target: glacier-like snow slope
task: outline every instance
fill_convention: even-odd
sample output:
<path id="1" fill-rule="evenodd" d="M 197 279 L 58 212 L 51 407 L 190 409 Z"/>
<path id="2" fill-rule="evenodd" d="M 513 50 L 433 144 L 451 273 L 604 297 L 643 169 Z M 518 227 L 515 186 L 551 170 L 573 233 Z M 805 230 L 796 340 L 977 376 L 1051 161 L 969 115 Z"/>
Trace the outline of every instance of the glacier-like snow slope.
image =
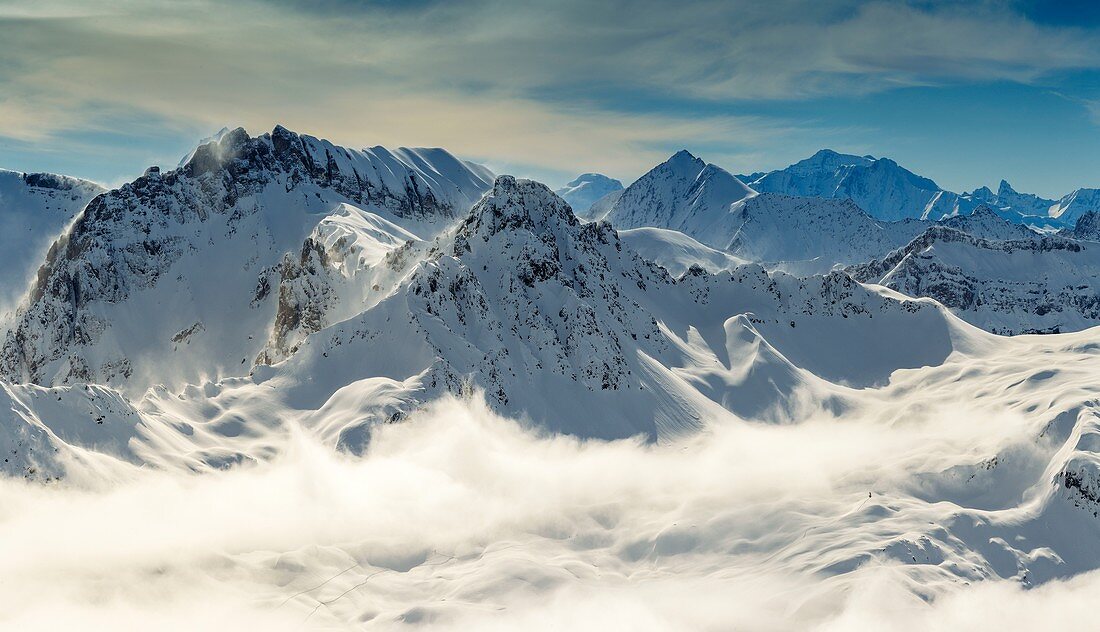
<path id="1" fill-rule="evenodd" d="M 340 265 L 356 267 L 342 256 L 374 261 L 386 250 L 417 236 L 431 236 L 461 217 L 491 184 L 491 173 L 479 166 L 460 161 L 441 149 L 348 149 L 277 127 L 271 133 L 251 138 L 241 128 L 218 136 L 218 140 L 199 147 L 182 168 L 164 173 L 152 168 L 143 177 L 95 199 L 62 238 L 51 247 L 43 269 L 4 344 L 0 364 L 7 379 L 50 385 L 89 381 L 116 384 L 136 393 L 155 383 L 179 384 L 247 372 L 255 359 L 279 357 L 293 341 L 279 335 L 282 331 L 320 328 L 318 314 L 293 311 L 305 294 L 334 295 L 330 287 L 296 285 L 296 281 L 322 252 L 341 258 Z"/>
<path id="2" fill-rule="evenodd" d="M 50 245 L 92 198 L 104 191 L 103 187 L 95 183 L 65 176 L 41 173 L 24 173 L 0 169 L 0 310 L 6 311 L 14 306 L 31 281 L 42 262 Z"/>
<path id="3" fill-rule="evenodd" d="M 1081 188 L 1069 193 L 1054 204 L 1049 211 L 1050 216 L 1056 219 L 1064 226 L 1074 226 L 1080 217 L 1089 212 L 1100 212 L 1100 189 Z"/>
<path id="4" fill-rule="evenodd" d="M 596 201 L 612 193 L 623 190 L 623 186 L 621 182 L 603 175 L 595 173 L 585 173 L 555 191 L 561 197 L 568 203 L 579 216 L 584 216 Z"/>

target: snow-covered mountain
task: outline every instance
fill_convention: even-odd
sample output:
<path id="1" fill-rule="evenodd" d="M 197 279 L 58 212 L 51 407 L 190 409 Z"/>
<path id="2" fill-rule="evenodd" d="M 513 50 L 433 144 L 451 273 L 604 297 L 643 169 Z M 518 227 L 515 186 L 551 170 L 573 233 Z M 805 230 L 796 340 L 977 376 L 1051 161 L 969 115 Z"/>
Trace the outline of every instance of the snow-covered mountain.
<path id="1" fill-rule="evenodd" d="M 906 219 L 892 222 L 873 218 L 849 198 L 811 197 L 771 193 L 756 194 L 733 176 L 682 151 L 640 178 L 617 197 L 610 199 L 606 213 L 593 214 L 626 231 L 642 227 L 677 231 L 710 248 L 775 269 L 803 275 L 827 272 L 835 266 L 861 263 L 882 256 L 908 243 L 934 223 L 928 220 Z M 943 220 L 947 225 L 986 239 L 1026 238 L 1034 233 L 1024 226 L 1009 223 L 984 204 L 966 216 L 952 216 Z M 725 262 L 701 252 L 700 265 L 724 267 Z M 674 256 L 684 263 L 686 250 Z M 649 249 L 656 261 L 659 250 Z M 645 245 L 657 246 L 652 238 Z"/>
<path id="2" fill-rule="evenodd" d="M 983 196 L 979 197 L 977 190 L 970 195 L 980 202 L 984 202 L 1004 211 L 1014 212 L 1019 215 L 1038 216 L 1049 216 L 1051 207 L 1057 202 L 1033 194 L 1019 193 L 1006 181 L 1002 179 L 998 187 L 996 194 L 991 196 L 987 199 Z"/>
<path id="3" fill-rule="evenodd" d="M 799 196 L 850 199 L 875 218 L 890 221 L 906 219 L 937 219 L 958 213 L 959 196 L 943 190 L 933 181 L 910 172 L 889 159 L 841 154 L 830 150 L 821 150 L 809 158 L 795 163 L 784 169 L 771 172 L 747 184 L 757 191 Z"/>
<path id="4" fill-rule="evenodd" d="M 341 226 L 370 225 L 371 249 L 391 247 L 412 235 L 430 236 L 463 215 L 491 183 L 491 174 L 483 167 L 463 162 L 440 149 L 351 150 L 277 126 L 271 133 L 252 138 L 242 128 L 222 135 L 218 141 L 200 146 L 182 168 L 165 173 L 153 168 L 136 181 L 96 198 L 61 239 L 52 246 L 43 269 L 4 344 L 0 364 L 7 379 L 51 385 L 88 381 L 114 384 L 138 391 L 153 383 L 179 384 L 222 375 L 246 374 L 254 359 L 265 349 L 275 319 L 309 319 L 308 315 L 292 315 L 276 307 L 293 303 L 294 262 L 285 258 L 287 252 L 301 253 L 300 265 L 309 265 L 311 244 L 335 238 L 341 247 L 360 247 L 339 239 Z"/>
<path id="5" fill-rule="evenodd" d="M 1082 188 L 1074 191 L 1061 198 L 1049 210 L 1050 216 L 1056 219 L 1063 225 L 1072 228 L 1080 217 L 1089 212 L 1100 212 L 1100 189 Z"/>
<path id="6" fill-rule="evenodd" d="M 308 337 L 287 362 L 258 372 L 266 379 L 280 379 L 278 389 L 315 391 L 317 376 L 332 375 L 342 383 L 383 375 L 404 384 L 407 398 L 428 400 L 442 393 L 481 388 L 497 410 L 530 418 L 551 429 L 587 436 L 620 437 L 642 433 L 653 438 L 674 436 L 690 429 L 715 405 L 740 414 L 780 406 L 776 383 L 795 389 L 829 380 L 871 384 L 884 379 L 886 366 L 918 366 L 940 359 L 950 345 L 943 313 L 929 304 L 900 301 L 864 289 L 843 274 L 801 279 L 751 266 L 711 275 L 696 267 L 676 279 L 631 251 L 607 223 L 579 223 L 566 204 L 542 185 L 502 176 L 465 221 L 433 242 L 414 242 L 383 262 L 395 284 L 379 288 L 384 297 L 362 313 Z M 895 321 L 927 331 L 929 345 L 872 346 L 863 334 L 873 330 L 884 336 Z M 773 351 L 731 355 L 731 350 L 778 333 Z M 858 365 L 826 351 L 834 344 L 864 350 Z M 825 326 L 831 333 L 827 340 L 816 333 Z M 565 425 L 562 420 L 583 420 L 581 425 Z M 584 413 L 601 410 L 598 421 Z"/>
<path id="7" fill-rule="evenodd" d="M 610 222 L 619 230 L 647 227 L 664 228 L 681 232 L 705 244 L 716 247 L 712 238 L 715 234 L 728 234 L 730 219 L 728 211 L 731 205 L 757 193 L 723 169 L 712 164 L 708 164 L 683 149 L 648 172 L 624 190 L 600 217 Z"/>
<path id="8" fill-rule="evenodd" d="M 927 223 L 917 220 L 887 222 L 870 217 L 851 200 L 788 196 L 783 194 L 765 193 L 737 202 L 729 211 L 728 227 L 732 232 L 711 235 L 711 239 L 724 250 L 744 259 L 761 263 L 771 269 L 781 269 L 796 274 L 826 273 L 835 266 L 863 262 L 904 245 L 925 229 Z"/>
<path id="9" fill-rule="evenodd" d="M 927 296 L 935 299 L 965 320 L 994 333 L 1009 334 L 1075 331 L 1100 325 L 1100 250 L 1097 244 L 1063 237 L 1034 235 L 1015 239 L 987 239 L 943 226 L 934 226 L 904 247 L 883 258 L 847 269 L 860 281 L 881 284 L 910 296 Z"/>
<path id="10" fill-rule="evenodd" d="M 0 310 L 12 307 L 28 285 L 43 260 L 48 247 L 92 198 L 104 191 L 103 187 L 93 182 L 54 174 L 17 172 L 0 169 Z"/>
<path id="11" fill-rule="evenodd" d="M 1097 271 L 1096 251 L 1092 246 L 1068 239 L 1046 238 L 1022 225 L 1010 222 L 984 203 L 966 215 L 952 215 L 938 222 L 912 219 L 889 222 L 870 217 L 849 199 L 792 196 L 768 193 L 750 194 L 727 206 L 725 197 L 709 207 L 688 187 L 662 186 L 671 171 L 671 160 L 630 186 L 614 206 L 607 219 L 626 218 L 628 222 L 650 221 L 666 232 L 644 233 L 635 238 L 640 251 L 651 260 L 674 270 L 684 270 L 694 263 L 711 270 L 728 269 L 737 260 L 756 262 L 769 269 L 804 275 L 825 273 L 838 266 L 849 266 L 860 281 L 884 284 L 909 296 L 934 298 L 976 326 L 998 333 L 1073 331 L 1099 324 L 1097 308 L 1100 294 L 1093 278 Z M 664 210 L 690 208 L 690 214 L 672 222 L 691 232 L 678 241 L 667 234 L 669 222 L 651 208 Z M 733 255 L 735 261 L 723 260 L 721 254 Z"/>
<path id="12" fill-rule="evenodd" d="M 584 173 L 554 192 L 568 202 L 578 216 L 584 217 L 595 202 L 609 194 L 623 190 L 622 182 L 597 173 Z"/>
<path id="13" fill-rule="evenodd" d="M 1071 226 L 1076 217 L 1075 211 L 1065 211 L 1071 207 L 1084 210 L 1096 207 L 1094 198 L 1084 189 L 1056 201 L 1015 191 L 1008 182 L 1002 180 L 996 194 L 986 186 L 964 194 L 944 190 L 931 180 L 913 173 L 889 159 L 845 154 L 826 149 L 786 168 L 761 175 L 747 182 L 755 191 L 828 198 L 850 199 L 875 218 L 884 220 L 919 219 L 937 220 L 956 215 L 967 215 L 981 205 L 989 206 L 1000 216 L 1012 222 L 1045 229 Z"/>
<path id="14" fill-rule="evenodd" d="M 870 261 L 903 246 L 932 226 L 944 225 L 983 239 L 1028 239 L 1039 235 L 1026 227 L 1006 221 L 987 206 L 981 206 L 969 215 L 949 217 L 939 222 L 911 219 L 889 222 L 872 218 L 850 200 L 796 197 L 779 194 L 761 194 L 734 204 L 729 212 L 737 218 L 732 237 L 714 236 L 723 241 L 729 239 L 723 250 L 747 260 L 762 263 L 766 267 L 803 275 L 824 273 L 835 267 Z"/>
<path id="15" fill-rule="evenodd" d="M 105 349 L 125 351 L 133 373 L 110 372 L 103 366 L 83 379 L 121 384 L 130 392 L 149 383 L 221 372 L 251 377 L 221 379 L 217 388 L 151 391 L 142 407 L 150 427 L 141 433 L 167 440 L 152 419 L 204 417 L 209 411 L 256 405 L 269 410 L 322 410 L 347 389 L 369 391 L 369 407 L 348 418 L 326 419 L 322 434 L 347 449 L 362 450 L 374 424 L 402 416 L 444 394 L 482 390 L 496 411 L 526 417 L 549 429 L 583 436 L 672 438 L 699 427 L 700 419 L 724 410 L 742 416 L 790 414 L 787 393 L 828 390 L 830 383 L 880 385 L 894 369 L 940 363 L 953 346 L 948 315 L 931 303 L 890 297 L 864 288 L 843 273 L 801 279 L 748 264 L 712 275 L 695 266 L 677 278 L 635 254 L 606 222 L 581 223 L 564 201 L 541 184 L 501 176 L 462 222 L 431 240 L 419 239 L 346 204 L 304 238 L 303 246 L 282 258 L 266 291 L 190 295 L 189 312 L 174 317 L 140 292 L 164 299 L 157 280 L 120 297 L 110 311 L 99 309 L 102 299 L 81 300 L 75 312 L 78 327 L 99 322 L 98 338 L 61 337 L 53 362 L 69 368 Z M 176 293 L 209 277 L 179 265 L 160 277 Z M 180 330 L 177 325 L 137 330 L 130 310 L 197 324 Z M 196 296 L 237 315 L 230 324 L 195 315 L 201 304 Z M 230 435 L 202 462 L 214 467 L 236 448 Z M 81 381 L 76 375 L 41 371 L 35 380 L 48 384 Z M 241 149 L 265 146 L 269 137 L 240 137 Z M 217 355 L 208 341 L 245 345 Z M 279 425 L 289 413 L 271 414 L 268 423 Z M 146 357 L 154 355 L 173 366 L 160 368 Z M 117 329 L 131 333 L 124 342 L 110 335 Z"/>
<path id="16" fill-rule="evenodd" d="M 14 357 L 58 349 L 42 368 L 125 350 L 133 375 L 95 371 L 88 378 L 120 384 L 0 384 L 0 469 L 12 476 L 57 483 L 58 495 L 33 496 L 33 486 L 0 487 L 17 511 L 0 525 L 0 573 L 21 578 L 18 597 L 5 596 L 1 616 L 69 603 L 50 588 L 63 576 L 75 594 L 111 592 L 120 609 L 136 594 L 149 612 L 148 587 L 174 595 L 241 595 L 286 627 L 433 622 L 466 630 L 542 603 L 600 590 L 624 600 L 626 577 L 645 575 L 659 588 L 620 602 L 649 616 L 678 610 L 704 585 L 727 595 L 767 583 L 753 598 L 773 621 L 796 612 L 804 628 L 854 617 L 847 594 L 887 585 L 916 617 L 974 585 L 1038 587 L 1100 566 L 1088 543 L 1100 536 L 1096 332 L 999 338 L 965 323 L 934 301 L 858 283 L 841 270 L 803 279 L 748 263 L 712 273 L 694 265 L 675 275 L 648 260 L 651 251 L 684 268 L 690 259 L 729 256 L 666 228 L 617 231 L 608 223 L 579 221 L 567 203 L 541 184 L 500 175 L 483 193 L 456 183 L 481 178 L 471 165 L 441 179 L 443 155 L 418 164 L 376 151 L 350 152 L 278 128 L 269 135 L 227 134 L 176 172 L 154 173 L 98 199 L 58 245 L 20 325 L 25 335 Z M 1091 243 L 1024 232 L 987 209 L 926 228 L 902 250 L 852 271 L 899 288 L 913 274 L 942 273 L 940 288 L 981 278 L 980 295 L 1027 297 L 1096 275 Z M 1000 328 L 1002 315 L 1044 317 L 1051 312 L 984 312 L 985 302 L 961 315 Z M 363 176 L 384 163 L 420 195 Z M 798 207 L 764 193 L 725 206 L 771 198 L 777 222 Z M 59 547 L 83 547 L 94 539 L 94 569 Z M 708 621 L 742 622 L 706 596 Z M 556 436 L 558 431 L 589 438 L 646 437 L 609 443 Z M 492 411 L 523 421 L 506 424 L 478 406 L 482 396 Z M 74 382 L 49 367 L 41 382 Z M 712 173 L 685 197 L 724 179 Z M 139 383 L 179 381 L 140 393 Z M 840 219 L 850 202 L 828 200 Z M 56 317 L 80 335 L 49 326 Z M 1077 309 L 1074 296 L 1051 298 Z"/>

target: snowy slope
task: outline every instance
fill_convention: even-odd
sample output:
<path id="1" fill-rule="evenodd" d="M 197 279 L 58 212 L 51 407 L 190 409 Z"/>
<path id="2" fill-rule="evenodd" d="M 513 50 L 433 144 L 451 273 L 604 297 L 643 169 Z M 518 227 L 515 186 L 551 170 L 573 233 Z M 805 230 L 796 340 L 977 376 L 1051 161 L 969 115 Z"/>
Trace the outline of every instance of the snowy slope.
<path id="1" fill-rule="evenodd" d="M 178 384 L 222 375 L 245 374 L 266 345 L 280 310 L 281 278 L 292 272 L 283 255 L 303 252 L 306 237 L 316 233 L 317 244 L 355 223 L 373 223 L 373 250 L 413 235 L 432 235 L 463 215 L 490 183 L 486 169 L 460 161 L 442 150 L 350 150 L 278 127 L 272 132 L 251 139 L 241 128 L 225 134 L 216 142 L 200 146 L 183 168 L 163 174 L 153 168 L 142 178 L 97 198 L 62 239 L 51 248 L 46 264 L 3 347 L 0 363 L 7 378 L 50 385 L 89 381 L 117 384 L 137 393 L 153 383 Z"/>
<path id="2" fill-rule="evenodd" d="M 611 192 L 595 201 L 585 212 L 575 212 L 579 218 L 586 221 L 605 220 L 610 212 L 612 208 L 622 195 L 625 190 L 619 190 Z"/>
<path id="3" fill-rule="evenodd" d="M 700 266 L 710 272 L 728 270 L 750 262 L 740 258 L 704 245 L 682 233 L 665 229 L 647 227 L 621 231 L 619 235 L 624 245 L 638 254 L 644 259 L 657 263 L 667 270 L 674 276 L 679 276 L 695 265 Z"/>
<path id="4" fill-rule="evenodd" d="M 587 173 L 579 176 L 554 192 L 568 202 L 578 216 L 584 216 L 596 201 L 614 192 L 620 191 L 624 188 L 621 182 L 603 175 L 595 173 Z"/>
<path id="5" fill-rule="evenodd" d="M 1049 210 L 1049 215 L 1057 220 L 1066 227 L 1072 227 L 1081 216 L 1091 211 L 1100 211 L 1100 189 L 1081 188 L 1068 194 L 1056 202 Z"/>
<path id="6" fill-rule="evenodd" d="M 708 245 L 712 245 L 706 237 L 711 232 L 725 233 L 729 219 L 723 213 L 734 203 L 755 195 L 754 191 L 726 171 L 712 164 L 708 164 L 683 149 L 648 172 L 624 190 L 600 219 L 605 219 L 621 230 L 644 227 L 666 228 L 684 233 Z"/>
<path id="7" fill-rule="evenodd" d="M 948 307 L 963 319 L 991 332 L 1006 334 L 1076 331 L 1100 324 L 1100 251 L 1094 243 L 1052 236 L 1010 240 L 984 239 L 944 227 L 933 227 L 904 247 L 883 258 L 847 269 L 859 280 L 883 285 L 911 296 L 928 296 Z"/>
<path id="8" fill-rule="evenodd" d="M 42 261 L 49 246 L 92 198 L 105 191 L 100 185 L 84 180 L 51 174 L 28 174 L 0 169 L 0 303 L 4 311 L 13 306 L 26 289 Z"/>
<path id="9" fill-rule="evenodd" d="M 731 208 L 730 232 L 712 235 L 711 239 L 723 249 L 741 258 L 762 263 L 766 267 L 803 275 L 827 272 L 835 266 L 862 262 L 898 248 L 923 231 L 927 224 L 917 220 L 887 222 L 871 218 L 850 200 L 827 199 L 766 193 L 741 201 Z"/>

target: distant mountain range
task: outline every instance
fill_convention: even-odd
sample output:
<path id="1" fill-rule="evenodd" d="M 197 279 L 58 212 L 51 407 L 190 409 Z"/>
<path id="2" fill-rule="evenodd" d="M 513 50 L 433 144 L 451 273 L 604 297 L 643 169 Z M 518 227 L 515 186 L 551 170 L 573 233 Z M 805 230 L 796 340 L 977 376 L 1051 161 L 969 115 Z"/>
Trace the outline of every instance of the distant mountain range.
<path id="1" fill-rule="evenodd" d="M 800 275 L 819 274 L 846 267 L 862 281 L 878 283 L 910 295 L 934 297 L 971 323 L 998 333 L 1069 331 L 1100 324 L 1096 283 L 1097 247 L 1092 243 L 1096 211 L 1086 210 L 1087 195 L 1078 191 L 1063 208 L 1060 203 L 1016 192 L 1004 181 L 995 195 L 986 188 L 963 196 L 939 190 L 932 181 L 915 175 L 889 160 L 821 152 L 786 169 L 758 176 L 749 186 L 722 169 L 681 150 L 620 192 L 615 192 L 594 204 L 585 217 L 610 221 L 649 258 L 671 270 L 682 271 L 690 267 L 690 257 L 708 269 L 728 269 L 738 261 L 759 262 L 767 268 Z M 1067 216 L 1079 219 L 1081 227 L 1061 228 L 1060 237 L 1043 237 L 1035 229 L 1051 233 Z M 1058 217 L 1029 214 L 1044 209 L 1060 212 Z M 969 248 L 967 256 L 945 254 Z M 867 213 L 856 199 L 879 212 Z M 1014 271 L 1013 277 L 1000 270 L 1006 266 Z"/>
<path id="2" fill-rule="evenodd" d="M 564 199 L 579 216 L 588 212 L 593 203 L 609 194 L 623 190 L 622 182 L 594 172 L 581 175 L 554 192 Z"/>
<path id="3" fill-rule="evenodd" d="M 1008 221 L 1047 230 L 1071 228 L 1081 215 L 1090 211 L 1100 211 L 1100 190 L 1084 188 L 1075 190 L 1055 201 L 1016 191 L 1003 179 L 995 193 L 985 186 L 968 193 L 957 193 L 941 189 L 932 179 L 917 175 L 889 159 L 845 154 L 826 149 L 780 170 L 732 176 L 757 193 L 774 193 L 790 196 L 850 200 L 866 213 L 877 219 L 891 221 L 910 219 L 938 220 L 951 216 L 971 214 L 979 206 L 987 206 Z M 586 200 L 577 211 L 584 214 L 593 202 Z M 725 177 L 730 174 L 715 166 Z M 664 163 L 682 162 L 674 158 Z M 597 174 L 586 174 L 586 178 L 595 178 Z"/>

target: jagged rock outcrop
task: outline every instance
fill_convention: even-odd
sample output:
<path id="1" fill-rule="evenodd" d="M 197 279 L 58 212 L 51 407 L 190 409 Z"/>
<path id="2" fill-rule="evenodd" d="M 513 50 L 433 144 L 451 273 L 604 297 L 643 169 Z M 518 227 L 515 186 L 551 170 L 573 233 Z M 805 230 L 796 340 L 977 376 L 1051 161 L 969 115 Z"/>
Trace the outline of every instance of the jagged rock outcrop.
<path id="1" fill-rule="evenodd" d="M 442 150 L 351 150 L 277 126 L 271 133 L 251 138 L 242 128 L 221 135 L 217 141 L 200 146 L 182 168 L 165 173 L 153 170 L 131 183 L 95 198 L 51 250 L 0 354 L 0 374 L 11 380 L 50 384 L 93 381 L 142 387 L 152 383 L 248 370 L 248 360 L 259 354 L 277 310 L 270 302 L 272 278 L 266 278 L 286 253 L 299 251 L 314 225 L 342 204 L 351 203 L 429 232 L 441 230 L 456 216 L 465 212 L 489 184 L 486 169 L 459 161 Z M 208 324 L 186 347 L 172 346 L 171 336 L 195 321 Z M 171 370 L 156 362 L 157 353 L 175 352 Z"/>
<path id="2" fill-rule="evenodd" d="M 1063 237 L 1034 235 L 1026 239 L 1006 240 L 983 239 L 946 227 L 938 226 L 929 229 L 904 247 L 881 259 L 847 268 L 860 281 L 881 284 L 911 296 L 929 296 L 950 308 L 963 319 L 991 332 L 1009 335 L 1023 333 L 1053 333 L 1077 330 L 1100 324 L 1100 288 L 1095 281 L 1100 273 L 1100 251 L 1092 245 Z"/>
<path id="3" fill-rule="evenodd" d="M 1100 242 L 1100 211 L 1090 211 L 1081 215 L 1077 220 L 1073 229 L 1064 231 L 1061 233 L 1065 236 L 1087 241 Z"/>
<path id="4" fill-rule="evenodd" d="M 328 375 L 342 383 L 382 376 L 404 386 L 420 402 L 444 392 L 463 394 L 478 387 L 500 411 L 524 416 L 554 429 L 589 436 L 618 437 L 641 434 L 655 439 L 698 427 L 710 406 L 753 415 L 784 405 L 791 392 L 825 380 L 864 385 L 882 382 L 894 368 L 941 361 L 950 347 L 944 315 L 931 304 L 895 300 L 872 293 L 843 273 L 802 279 L 750 265 L 714 275 L 696 267 L 677 278 L 631 251 L 607 222 L 580 223 L 566 203 L 541 184 L 502 176 L 462 222 L 433 241 L 412 241 L 391 251 L 377 268 L 388 270 L 395 282 L 372 293 L 382 297 L 362 311 L 307 337 L 285 363 L 257 369 L 259 379 L 298 384 L 290 394 L 300 406 L 317 406 L 318 380 L 302 381 L 300 376 Z M 928 332 L 921 343 L 869 344 L 901 322 Z M 584 411 L 597 409 L 606 418 L 589 420 Z"/>

